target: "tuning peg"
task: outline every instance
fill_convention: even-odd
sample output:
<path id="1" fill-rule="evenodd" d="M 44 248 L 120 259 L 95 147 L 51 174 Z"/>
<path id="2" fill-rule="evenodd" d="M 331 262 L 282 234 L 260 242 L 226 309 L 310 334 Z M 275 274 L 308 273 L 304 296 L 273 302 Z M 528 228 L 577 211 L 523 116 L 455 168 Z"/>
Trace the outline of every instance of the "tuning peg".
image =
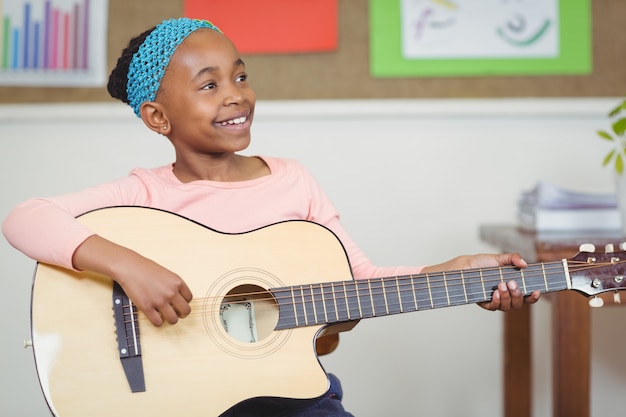
<path id="1" fill-rule="evenodd" d="M 581 252 L 595 252 L 595 247 L 593 244 L 589 243 L 585 243 L 580 245 L 579 250 Z"/>
<path id="2" fill-rule="evenodd" d="M 613 300 L 615 304 L 621 304 L 621 297 L 619 292 L 617 291 L 615 291 L 613 296 Z"/>
<path id="3" fill-rule="evenodd" d="M 626 250 L 626 242 L 622 242 L 619 244 L 619 248 L 622 250 Z"/>
<path id="4" fill-rule="evenodd" d="M 601 298 L 595 297 L 595 296 L 589 300 L 589 306 L 594 308 L 601 307 L 604 305 L 604 300 Z"/>
<path id="5" fill-rule="evenodd" d="M 32 347 L 33 344 L 31 339 L 25 339 L 23 342 L 24 347 L 25 349 L 31 347 Z"/>
<path id="6" fill-rule="evenodd" d="M 605 245 L 605 253 L 614 253 L 614 245 L 610 243 Z"/>

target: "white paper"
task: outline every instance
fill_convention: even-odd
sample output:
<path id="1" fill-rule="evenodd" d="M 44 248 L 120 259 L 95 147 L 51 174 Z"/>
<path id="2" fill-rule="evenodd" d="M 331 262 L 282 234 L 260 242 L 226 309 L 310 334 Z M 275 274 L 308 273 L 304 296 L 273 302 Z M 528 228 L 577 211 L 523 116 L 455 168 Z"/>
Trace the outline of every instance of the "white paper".
<path id="1" fill-rule="evenodd" d="M 558 0 L 401 0 L 402 26 L 402 55 L 407 59 L 506 58 L 558 57 L 559 53 L 559 9 Z"/>

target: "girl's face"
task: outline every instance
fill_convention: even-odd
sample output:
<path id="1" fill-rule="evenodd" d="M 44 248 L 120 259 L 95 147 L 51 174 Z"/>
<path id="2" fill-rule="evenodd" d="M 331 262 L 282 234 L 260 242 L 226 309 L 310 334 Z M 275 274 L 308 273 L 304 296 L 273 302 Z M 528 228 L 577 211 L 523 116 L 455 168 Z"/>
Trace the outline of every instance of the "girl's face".
<path id="1" fill-rule="evenodd" d="M 199 29 L 184 40 L 173 55 L 167 68 L 155 101 L 161 105 L 170 130 L 168 136 L 178 151 L 205 154 L 219 154 L 235 152 L 245 149 L 250 144 L 250 131 L 256 98 L 255 94 L 248 84 L 245 66 L 233 44 L 225 36 L 211 29 Z"/>

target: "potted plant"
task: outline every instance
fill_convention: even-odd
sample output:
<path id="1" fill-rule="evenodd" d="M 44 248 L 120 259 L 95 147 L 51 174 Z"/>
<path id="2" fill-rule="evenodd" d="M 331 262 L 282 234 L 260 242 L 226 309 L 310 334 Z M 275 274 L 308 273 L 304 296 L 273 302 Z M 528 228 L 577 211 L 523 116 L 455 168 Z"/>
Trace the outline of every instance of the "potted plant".
<path id="1" fill-rule="evenodd" d="M 616 187 L 617 203 L 621 213 L 622 221 L 622 232 L 626 235 L 626 175 L 624 171 L 626 159 L 626 99 L 619 104 L 619 105 L 609 112 L 608 116 L 611 122 L 611 133 L 603 130 L 597 131 L 598 136 L 603 139 L 612 142 L 614 146 L 605 157 L 603 161 L 603 166 L 607 166 L 613 163 L 616 180 Z"/>
<path id="2" fill-rule="evenodd" d="M 613 160 L 615 172 L 621 176 L 624 170 L 626 143 L 625 130 L 626 132 L 626 99 L 610 112 L 608 116 L 611 120 L 612 126 L 612 134 L 602 130 L 597 131 L 598 136 L 603 139 L 614 142 L 614 147 L 606 156 L 603 162 L 603 166 L 608 166 Z"/>

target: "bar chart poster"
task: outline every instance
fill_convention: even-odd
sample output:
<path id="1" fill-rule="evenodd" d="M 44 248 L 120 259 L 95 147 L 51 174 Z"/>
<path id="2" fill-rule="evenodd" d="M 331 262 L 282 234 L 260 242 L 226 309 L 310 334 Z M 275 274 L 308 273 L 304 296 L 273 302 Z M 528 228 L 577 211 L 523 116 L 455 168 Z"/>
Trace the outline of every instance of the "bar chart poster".
<path id="1" fill-rule="evenodd" d="M 108 0 L 0 0 L 0 85 L 9 86 L 56 86 L 61 87 L 102 86 L 106 81 L 106 43 Z"/>

